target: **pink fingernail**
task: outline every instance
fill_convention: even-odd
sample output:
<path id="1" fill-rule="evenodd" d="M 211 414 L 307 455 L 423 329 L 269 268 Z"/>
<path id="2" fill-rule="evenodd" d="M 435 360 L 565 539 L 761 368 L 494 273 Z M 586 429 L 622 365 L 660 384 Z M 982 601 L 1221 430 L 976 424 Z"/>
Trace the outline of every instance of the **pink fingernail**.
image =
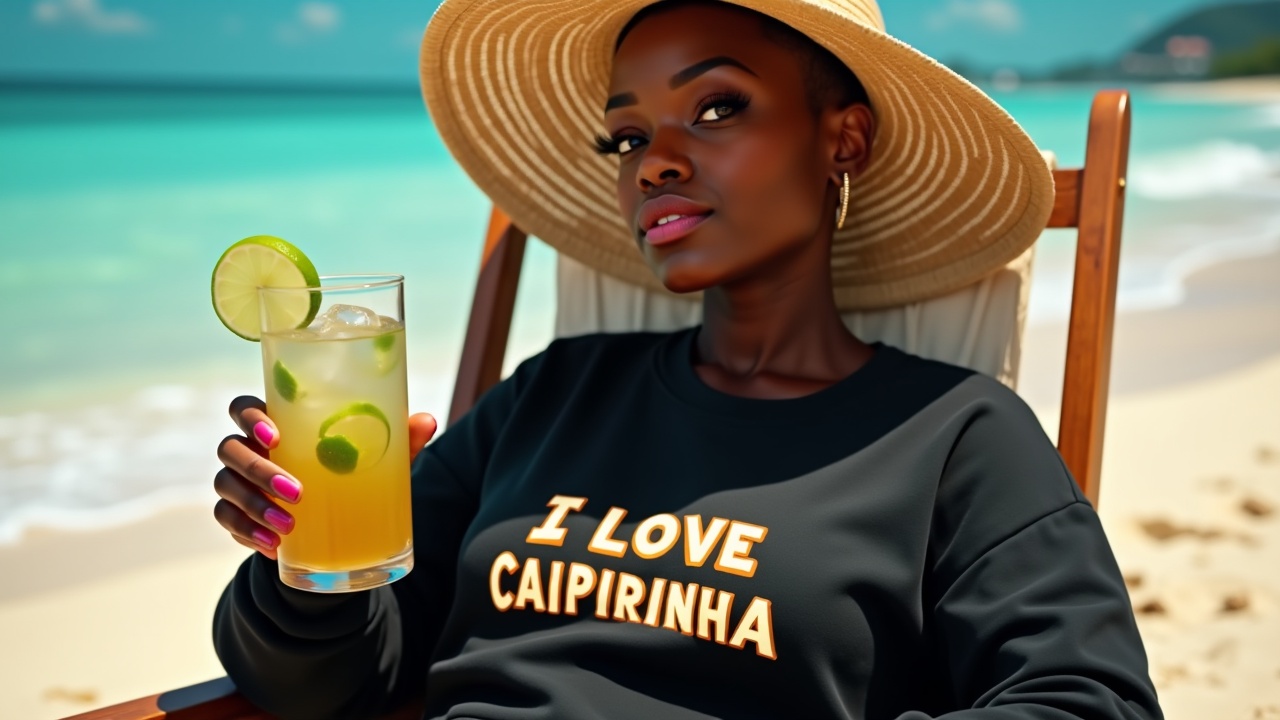
<path id="1" fill-rule="evenodd" d="M 253 428 L 253 432 L 255 436 L 264 447 L 269 447 L 276 437 L 273 429 L 267 423 L 259 421 Z"/>
<path id="2" fill-rule="evenodd" d="M 302 489 L 299 483 L 292 479 L 282 475 L 274 475 L 270 482 L 272 488 L 276 493 L 287 501 L 296 503 L 299 499 Z"/>
<path id="3" fill-rule="evenodd" d="M 282 533 L 287 533 L 291 531 L 294 524 L 294 520 L 291 516 L 276 508 L 268 508 L 264 513 L 264 518 L 274 527 Z"/>
<path id="4" fill-rule="evenodd" d="M 267 549 L 274 549 L 278 543 L 278 539 L 272 534 L 266 530 L 258 529 L 253 531 L 252 535 L 255 541 Z"/>

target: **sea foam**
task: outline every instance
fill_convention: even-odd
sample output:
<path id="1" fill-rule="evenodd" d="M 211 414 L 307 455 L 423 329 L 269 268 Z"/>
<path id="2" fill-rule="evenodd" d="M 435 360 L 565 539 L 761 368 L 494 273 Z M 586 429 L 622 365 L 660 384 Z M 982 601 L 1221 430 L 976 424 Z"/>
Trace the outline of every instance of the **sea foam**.
<path id="1" fill-rule="evenodd" d="M 0 417 L 0 545 L 17 543 L 32 528 L 72 531 L 96 530 L 134 523 L 168 509 L 185 506 L 208 507 L 210 524 L 217 497 L 213 490 L 213 476 L 221 468 L 215 448 L 224 437 L 237 431 L 225 411 L 232 398 L 246 392 L 246 388 L 165 384 L 142 387 L 118 399 L 70 409 L 30 412 Z M 410 375 L 410 408 L 433 412 L 444 425 L 453 378 L 445 375 Z"/>
<path id="2" fill-rule="evenodd" d="M 1122 243 L 1116 305 L 1118 312 L 1132 312 L 1174 307 L 1186 301 L 1188 279 L 1197 272 L 1223 263 L 1280 252 L 1280 216 L 1267 219 L 1247 219 L 1224 233 L 1222 228 L 1188 227 L 1181 232 L 1182 238 L 1171 238 L 1160 248 L 1133 248 Z M 1073 266 L 1058 256 L 1045 263 L 1037 259 L 1034 267 L 1027 322 L 1031 325 L 1043 325 L 1063 322 L 1069 318 L 1073 289 Z"/>
<path id="3" fill-rule="evenodd" d="M 1272 195 L 1280 198 L 1280 153 L 1268 152 L 1254 145 L 1230 140 L 1214 140 L 1186 150 L 1166 153 L 1135 161 L 1129 177 L 1131 193 L 1153 200 L 1183 200 L 1205 198 L 1223 194 Z"/>

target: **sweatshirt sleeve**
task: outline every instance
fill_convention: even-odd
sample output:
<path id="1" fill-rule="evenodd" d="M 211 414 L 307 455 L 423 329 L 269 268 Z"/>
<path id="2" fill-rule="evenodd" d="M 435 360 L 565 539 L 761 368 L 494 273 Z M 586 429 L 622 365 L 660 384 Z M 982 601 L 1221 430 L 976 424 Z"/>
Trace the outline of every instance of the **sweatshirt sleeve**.
<path id="1" fill-rule="evenodd" d="M 311 593 L 290 588 L 279 580 L 277 564 L 256 552 L 244 562 L 218 602 L 213 621 L 214 647 L 228 676 L 253 704 L 283 718 L 369 717 L 395 707 L 424 691 L 428 665 L 452 603 L 459 545 L 476 511 L 477 497 L 491 451 L 540 357 L 536 355 L 486 394 L 471 411 L 420 452 L 411 471 L 415 568 L 401 581 L 364 592 L 336 594 Z"/>
<path id="2" fill-rule="evenodd" d="M 1163 717 L 1148 672 L 1147 659 L 1122 576 L 1096 512 L 1082 494 L 1032 413 L 1015 394 L 1005 391 L 978 405 L 953 449 L 942 478 L 932 540 L 933 572 L 926 584 L 936 661 L 934 679 L 949 708 L 967 708 L 935 716 L 919 712 L 904 713 L 897 720 L 1008 720 L 1032 718 L 1039 720 L 1152 720 Z"/>

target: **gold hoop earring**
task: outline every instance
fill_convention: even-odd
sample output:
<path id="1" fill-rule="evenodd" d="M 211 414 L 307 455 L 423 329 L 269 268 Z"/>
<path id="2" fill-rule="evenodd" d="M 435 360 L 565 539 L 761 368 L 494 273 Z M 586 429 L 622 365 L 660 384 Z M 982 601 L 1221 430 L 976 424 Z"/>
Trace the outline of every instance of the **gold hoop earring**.
<path id="1" fill-rule="evenodd" d="M 843 229 L 847 213 L 850 190 L 850 179 L 848 173 L 843 173 L 843 183 L 841 189 L 841 205 L 837 223 L 837 230 Z"/>

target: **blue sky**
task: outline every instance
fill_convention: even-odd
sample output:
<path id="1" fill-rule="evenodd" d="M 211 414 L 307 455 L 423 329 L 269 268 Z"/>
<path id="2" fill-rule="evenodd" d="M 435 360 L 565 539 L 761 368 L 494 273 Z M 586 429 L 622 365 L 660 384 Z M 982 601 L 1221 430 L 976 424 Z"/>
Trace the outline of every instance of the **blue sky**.
<path id="1" fill-rule="evenodd" d="M 0 75 L 176 81 L 283 81 L 415 83 L 417 41 L 436 4 L 425 0 L 0 0 Z M 945 62 L 964 57 L 980 67 L 1040 70 L 1075 60 L 1112 57 L 1147 32 L 1189 10 L 1225 0 L 883 0 L 882 8 L 891 33 Z"/>

